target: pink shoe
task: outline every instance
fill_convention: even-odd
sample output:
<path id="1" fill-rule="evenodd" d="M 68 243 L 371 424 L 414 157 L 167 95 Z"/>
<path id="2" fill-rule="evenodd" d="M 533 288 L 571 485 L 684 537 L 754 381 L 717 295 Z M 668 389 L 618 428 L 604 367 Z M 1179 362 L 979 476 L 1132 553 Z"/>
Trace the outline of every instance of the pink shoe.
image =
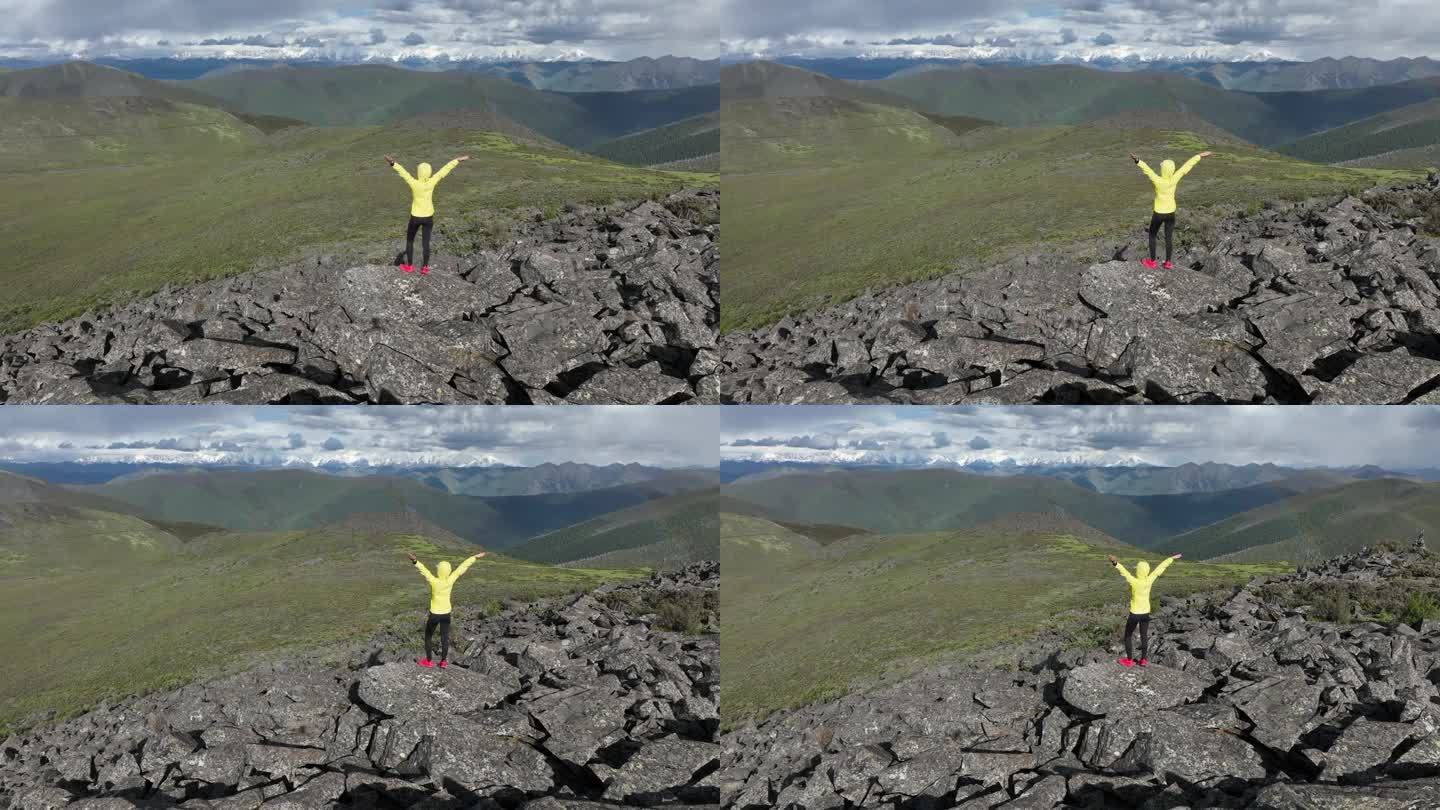
<path id="1" fill-rule="evenodd" d="M 1141 261 L 1143 266 L 1149 269 L 1155 269 L 1157 266 L 1157 262 L 1153 259 L 1147 258 Z"/>
<path id="2" fill-rule="evenodd" d="M 429 266 L 423 266 L 420 271 L 421 275 L 427 275 L 431 272 Z"/>
<path id="3" fill-rule="evenodd" d="M 439 668 L 443 669 L 447 668 L 448 664 L 446 660 L 442 660 L 438 662 Z"/>
<path id="4" fill-rule="evenodd" d="M 1163 268 L 1168 270 L 1169 269 L 1173 269 L 1173 265 L 1171 261 L 1167 260 L 1168 261 L 1163 262 Z"/>
<path id="5" fill-rule="evenodd" d="M 1142 658 L 1137 662 L 1138 666 L 1143 667 L 1148 666 L 1148 659 Z M 442 664 L 443 667 L 443 661 Z"/>
<path id="6" fill-rule="evenodd" d="M 434 668 L 434 663 L 430 659 L 426 658 L 422 658 L 417 661 L 417 664 L 422 667 L 429 668 Z"/>
<path id="7" fill-rule="evenodd" d="M 405 264 L 401 264 L 400 269 L 405 273 L 413 273 L 414 269 L 413 265 Z"/>
<path id="8" fill-rule="evenodd" d="M 1128 658 L 1120 658 L 1118 662 L 1122 667 L 1130 668 L 1134 666 L 1136 662 L 1132 659 Z"/>

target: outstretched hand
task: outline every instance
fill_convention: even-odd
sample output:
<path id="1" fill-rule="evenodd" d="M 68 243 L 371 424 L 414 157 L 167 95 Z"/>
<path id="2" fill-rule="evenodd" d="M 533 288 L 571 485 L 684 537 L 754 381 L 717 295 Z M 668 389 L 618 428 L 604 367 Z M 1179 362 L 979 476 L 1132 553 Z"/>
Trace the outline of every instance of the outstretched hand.
<path id="1" fill-rule="evenodd" d="M 1172 555 L 1171 556 L 1172 559 L 1180 559 L 1183 555 L 1180 553 L 1176 553 Z"/>
<path id="2" fill-rule="evenodd" d="M 473 555 L 473 559 L 478 560 L 486 556 L 487 552 L 481 552 Z"/>
<path id="3" fill-rule="evenodd" d="M 393 166 L 396 162 L 393 157 L 387 154 L 383 156 L 388 165 Z"/>
<path id="4" fill-rule="evenodd" d="M 457 162 L 462 162 L 466 161 L 470 159 L 470 155 L 463 155 L 456 158 Z"/>
<path id="5" fill-rule="evenodd" d="M 407 553 L 406 555 L 410 562 L 414 563 L 417 562 L 417 558 L 411 553 Z"/>
<path id="6" fill-rule="evenodd" d="M 1134 162 L 1138 164 L 1139 159 L 1133 152 L 1129 153 L 1129 158 Z"/>
<path id="7" fill-rule="evenodd" d="M 1113 565 L 1117 563 L 1117 558 L 1112 555 L 1106 555 L 1107 560 Z"/>
<path id="8" fill-rule="evenodd" d="M 1215 153 L 1208 151 L 1204 151 L 1199 154 L 1199 157 L 1204 158 L 1209 157 L 1214 155 Z"/>

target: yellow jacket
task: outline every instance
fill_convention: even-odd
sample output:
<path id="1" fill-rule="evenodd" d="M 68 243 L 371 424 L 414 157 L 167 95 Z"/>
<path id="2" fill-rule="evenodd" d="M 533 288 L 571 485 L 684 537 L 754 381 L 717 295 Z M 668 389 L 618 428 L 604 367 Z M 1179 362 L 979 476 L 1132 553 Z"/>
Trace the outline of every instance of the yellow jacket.
<path id="1" fill-rule="evenodd" d="M 428 163 L 420 163 L 417 169 L 418 177 L 412 177 L 400 163 L 396 162 L 392 167 L 410 187 L 412 194 L 411 215 L 417 217 L 429 217 L 434 215 L 433 194 L 435 188 L 458 164 L 459 160 L 452 160 L 432 175 L 432 166 Z"/>
<path id="2" fill-rule="evenodd" d="M 1162 162 L 1161 172 L 1158 176 L 1144 161 L 1138 161 L 1137 165 L 1151 181 L 1155 189 L 1154 212 L 1162 214 L 1174 213 L 1177 208 L 1175 193 L 1180 180 L 1195 167 L 1202 157 L 1198 155 L 1189 160 L 1177 170 L 1173 161 L 1168 159 Z"/>
<path id="3" fill-rule="evenodd" d="M 428 582 L 431 592 L 429 612 L 438 615 L 450 614 L 452 608 L 450 597 L 453 586 L 460 576 L 465 573 L 475 560 L 471 557 L 464 560 L 452 573 L 450 563 L 442 560 L 437 566 L 437 573 L 433 575 L 421 562 L 415 560 L 415 565 Z"/>
<path id="4" fill-rule="evenodd" d="M 1123 565 L 1117 561 L 1115 567 L 1128 583 L 1130 588 L 1130 596 L 1129 612 L 1133 614 L 1147 614 L 1151 612 L 1150 597 L 1151 587 L 1155 581 L 1169 566 L 1174 558 L 1165 558 L 1152 572 L 1147 561 L 1142 560 L 1137 563 L 1136 574 L 1132 575 Z"/>

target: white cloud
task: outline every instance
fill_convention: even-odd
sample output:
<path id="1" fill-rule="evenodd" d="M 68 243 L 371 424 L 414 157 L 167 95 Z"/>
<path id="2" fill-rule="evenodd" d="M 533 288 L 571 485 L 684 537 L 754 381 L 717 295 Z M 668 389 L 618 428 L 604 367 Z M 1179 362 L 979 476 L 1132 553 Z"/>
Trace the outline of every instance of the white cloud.
<path id="1" fill-rule="evenodd" d="M 518 407 L 440 407 L 336 408 L 320 407 L 134 408 L 10 406 L 0 429 L 0 461 L 132 461 L 197 464 L 319 464 L 468 466 L 490 464 L 525 466 L 568 461 L 596 464 L 637 463 L 661 466 L 712 466 L 718 462 L 718 415 L 713 408 L 637 407 L 532 408 Z"/>
<path id="2" fill-rule="evenodd" d="M 1188 462 L 1267 463 L 1296 466 L 1351 466 L 1373 464 L 1393 469 L 1440 467 L 1440 408 L 1326 407 L 1285 408 L 1261 406 L 1142 408 L 1093 407 L 995 407 L 977 408 L 756 406 L 725 409 L 721 416 L 722 458 L 733 460 L 776 460 L 866 463 L 951 463 L 981 460 L 1032 463 L 1133 464 L 1177 465 Z"/>

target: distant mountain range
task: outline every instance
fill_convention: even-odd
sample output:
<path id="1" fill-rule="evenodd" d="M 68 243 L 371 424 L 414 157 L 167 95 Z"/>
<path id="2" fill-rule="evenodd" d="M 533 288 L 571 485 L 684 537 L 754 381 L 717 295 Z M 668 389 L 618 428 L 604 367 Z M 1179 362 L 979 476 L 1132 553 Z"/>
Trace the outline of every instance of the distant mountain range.
<path id="1" fill-rule="evenodd" d="M 1190 464 L 1172 468 L 1047 468 L 996 477 L 952 469 L 851 468 L 747 465 L 742 472 L 729 462 L 722 464 L 722 511 L 774 521 L 805 537 L 844 537 L 846 526 L 854 533 L 904 534 L 971 529 L 984 525 L 991 533 L 1073 530 L 1079 524 L 1094 534 L 1158 552 L 1184 552 L 1188 557 L 1236 562 L 1310 562 L 1382 543 L 1408 542 L 1422 532 L 1440 538 L 1440 486 L 1431 470 L 1408 478 L 1373 466 L 1338 470 L 1297 470 L 1271 465 Z M 818 534 L 803 526 L 826 526 Z"/>
<path id="2" fill-rule="evenodd" d="M 0 470 L 0 529 L 28 527 L 31 534 L 50 532 L 55 524 L 95 523 L 97 543 L 107 537 L 106 525 L 119 532 L 189 537 L 216 532 L 256 533 L 333 531 L 423 536 L 439 542 L 469 544 L 501 550 L 523 543 L 521 557 L 538 562 L 596 567 L 672 567 L 717 555 L 712 506 L 717 477 L 706 470 L 665 470 L 637 465 L 545 465 L 531 469 L 409 471 L 462 488 L 514 491 L 553 488 L 540 494 L 457 495 L 432 482 L 385 474 L 340 476 L 304 469 L 242 469 L 150 468 L 117 476 L 110 468 L 103 483 L 53 483 L 33 476 Z M 31 471 L 62 480 L 84 479 L 76 465 L 50 465 Z M 59 545 L 46 552 L 67 553 Z"/>
<path id="3" fill-rule="evenodd" d="M 1096 53 L 1072 52 L 1067 54 L 1035 55 L 1030 58 L 998 58 L 957 60 L 890 58 L 835 58 L 825 59 L 781 58 L 774 61 L 843 79 L 871 80 L 887 78 L 901 73 L 970 65 L 1000 66 L 1079 65 L 1115 72 L 1136 72 L 1145 71 L 1174 73 L 1229 90 L 1272 92 L 1362 88 L 1440 76 L 1440 61 L 1426 57 L 1383 60 L 1359 57 L 1323 58 L 1307 62 L 1272 59 L 1232 61 L 1197 59 L 1195 54 L 1184 54 L 1174 58 L 1154 57 L 1117 58 Z"/>
<path id="4" fill-rule="evenodd" d="M 1183 464 L 1171 467 L 1156 465 L 1117 464 L 1109 465 L 1028 462 L 1011 460 L 994 461 L 961 457 L 953 460 L 919 459 L 906 463 L 881 464 L 864 461 L 849 463 L 826 461 L 812 463 L 741 460 L 721 460 L 720 479 L 726 483 L 748 478 L 771 477 L 788 473 L 860 469 L 953 469 L 986 476 L 1040 476 L 1063 479 L 1101 493 L 1127 495 L 1152 495 L 1215 492 L 1280 481 L 1310 481 L 1315 487 L 1382 478 L 1402 478 L 1425 481 L 1440 481 L 1440 468 L 1402 468 L 1390 470 L 1373 465 L 1332 468 L 1297 468 L 1266 463 L 1237 465 L 1209 462 Z"/>
<path id="5" fill-rule="evenodd" d="M 489 74 L 529 87 L 565 92 L 614 91 L 671 89 L 717 83 L 722 61 L 705 60 L 686 57 L 665 56 L 657 58 L 643 57 L 626 61 L 564 61 L 374 60 L 297 59 L 275 60 L 198 58 L 150 58 L 138 59 L 98 58 L 89 61 L 158 80 L 188 80 L 245 70 L 264 70 L 282 66 L 300 69 L 325 69 L 343 65 L 370 64 L 406 68 L 420 72 L 465 71 Z M 49 66 L 55 62 L 0 59 L 0 64 L 14 69 L 29 69 Z"/>
<path id="6" fill-rule="evenodd" d="M 581 492 L 666 477 L 668 469 L 634 463 L 599 465 L 569 462 L 521 466 L 504 465 L 463 467 L 409 466 L 378 464 L 358 466 L 327 462 L 318 466 L 294 465 L 288 469 L 310 469 L 336 476 L 361 477 L 381 475 L 411 479 L 454 494 L 483 496 L 531 495 Z M 102 484 L 118 479 L 138 479 L 153 475 L 208 471 L 215 472 L 256 472 L 276 467 L 238 464 L 198 465 L 129 462 L 0 462 L 0 469 L 57 484 Z"/>

